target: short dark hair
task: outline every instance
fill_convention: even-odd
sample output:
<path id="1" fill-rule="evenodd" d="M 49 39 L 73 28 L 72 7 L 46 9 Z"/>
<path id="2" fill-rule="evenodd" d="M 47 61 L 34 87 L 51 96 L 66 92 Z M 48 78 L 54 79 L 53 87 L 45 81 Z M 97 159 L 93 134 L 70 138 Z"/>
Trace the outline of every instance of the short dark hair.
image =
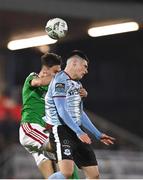
<path id="1" fill-rule="evenodd" d="M 87 61 L 89 64 L 89 60 L 87 56 L 83 51 L 79 50 L 74 50 L 69 54 L 67 59 L 69 59 L 71 57 L 76 55 Z"/>
<path id="2" fill-rule="evenodd" d="M 44 65 L 50 67 L 54 66 L 55 65 L 61 65 L 62 64 L 62 60 L 61 56 L 58 55 L 54 53 L 45 53 L 45 54 L 41 56 L 41 65 L 43 66 Z"/>

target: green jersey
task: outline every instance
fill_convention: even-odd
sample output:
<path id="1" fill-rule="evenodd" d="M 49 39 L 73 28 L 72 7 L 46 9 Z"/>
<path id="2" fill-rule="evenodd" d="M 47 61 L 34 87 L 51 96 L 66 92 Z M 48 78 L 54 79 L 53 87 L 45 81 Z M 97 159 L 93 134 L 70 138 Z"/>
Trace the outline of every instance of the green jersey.
<path id="1" fill-rule="evenodd" d="M 38 77 L 38 74 L 34 73 L 32 73 L 26 78 L 22 91 L 22 99 L 23 103 L 22 112 L 22 118 L 21 123 L 29 122 L 30 123 L 35 123 L 40 125 L 44 127 L 45 127 L 46 124 L 42 118 L 44 116 L 45 112 L 45 102 L 44 98 L 46 93 L 48 89 L 48 86 L 44 86 L 36 87 L 31 86 L 31 80 Z"/>

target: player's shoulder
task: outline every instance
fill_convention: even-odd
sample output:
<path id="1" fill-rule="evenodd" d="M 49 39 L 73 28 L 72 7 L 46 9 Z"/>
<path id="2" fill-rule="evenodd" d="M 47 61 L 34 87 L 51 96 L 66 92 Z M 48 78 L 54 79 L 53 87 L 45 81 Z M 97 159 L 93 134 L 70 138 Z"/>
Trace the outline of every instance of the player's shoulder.
<path id="1" fill-rule="evenodd" d="M 38 74 L 34 72 L 31 73 L 27 76 L 25 81 L 28 82 L 32 80 L 33 80 L 33 79 L 38 77 Z"/>
<path id="2" fill-rule="evenodd" d="M 64 81 L 68 79 L 68 77 L 64 71 L 61 71 L 56 74 L 55 79 L 57 81 Z"/>
<path id="3" fill-rule="evenodd" d="M 31 72 L 27 77 L 27 79 L 31 78 L 35 78 L 38 77 L 38 74 L 34 72 Z"/>
<path id="4" fill-rule="evenodd" d="M 38 74 L 34 72 L 32 72 L 27 76 L 30 77 L 28 76 L 38 77 Z"/>

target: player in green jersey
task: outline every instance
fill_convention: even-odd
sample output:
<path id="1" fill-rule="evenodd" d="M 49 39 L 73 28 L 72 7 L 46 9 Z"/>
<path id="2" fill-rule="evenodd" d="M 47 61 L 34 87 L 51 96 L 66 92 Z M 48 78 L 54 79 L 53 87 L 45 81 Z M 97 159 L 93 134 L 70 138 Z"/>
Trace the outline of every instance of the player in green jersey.
<path id="1" fill-rule="evenodd" d="M 48 85 L 55 74 L 56 73 L 61 70 L 61 57 L 55 54 L 51 53 L 47 53 L 41 57 L 41 69 L 39 73 L 39 74 L 34 73 L 34 72 L 29 75 L 26 79 L 23 87 L 22 94 L 23 105 L 22 112 L 21 126 L 20 127 L 19 134 L 20 142 L 28 152 L 32 154 L 40 171 L 44 178 L 48 179 L 48 176 L 52 174 L 54 170 L 53 168 L 52 161 L 45 155 L 41 149 L 44 146 L 42 145 L 47 146 L 46 145 L 49 140 L 49 134 L 47 130 L 47 126 L 50 127 L 50 125 L 48 125 L 43 121 L 42 117 L 44 116 L 45 112 L 45 103 L 44 98 L 46 93 L 48 89 Z M 85 89 L 81 89 L 79 94 L 83 97 L 87 96 L 87 93 Z M 75 168 L 74 173 L 72 177 L 74 179 L 78 179 L 78 175 L 77 170 L 75 165 Z"/>
<path id="2" fill-rule="evenodd" d="M 39 153 L 39 149 L 48 142 L 49 138 L 49 134 L 47 130 L 46 132 L 47 124 L 43 121 L 42 117 L 44 116 L 45 111 L 45 107 L 44 96 L 48 89 L 48 85 L 55 74 L 61 70 L 61 57 L 55 54 L 51 53 L 47 53 L 41 57 L 41 69 L 39 73 L 40 74 L 32 73 L 26 78 L 23 88 L 22 93 L 22 99 L 23 103 L 22 114 L 21 124 L 19 134 L 20 142 L 26 149 L 26 150 L 32 154 L 41 173 L 44 177 L 44 178 L 48 178 L 48 177 L 54 170 L 53 171 L 52 161 L 47 157 L 42 153 L 44 152 Z"/>

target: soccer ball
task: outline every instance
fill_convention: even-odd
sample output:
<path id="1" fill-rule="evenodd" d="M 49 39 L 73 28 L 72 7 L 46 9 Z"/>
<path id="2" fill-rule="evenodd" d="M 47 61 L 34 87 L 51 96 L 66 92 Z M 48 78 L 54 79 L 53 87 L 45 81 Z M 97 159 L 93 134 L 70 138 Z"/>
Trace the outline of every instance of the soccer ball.
<path id="1" fill-rule="evenodd" d="M 56 39 L 57 40 L 63 37 L 65 37 L 66 34 L 68 30 L 68 26 L 65 20 L 64 20 L 60 18 L 52 18 L 54 19 L 50 19 L 47 23 L 45 27 L 45 31 L 47 32 L 48 36 L 52 38 L 52 39 Z"/>

